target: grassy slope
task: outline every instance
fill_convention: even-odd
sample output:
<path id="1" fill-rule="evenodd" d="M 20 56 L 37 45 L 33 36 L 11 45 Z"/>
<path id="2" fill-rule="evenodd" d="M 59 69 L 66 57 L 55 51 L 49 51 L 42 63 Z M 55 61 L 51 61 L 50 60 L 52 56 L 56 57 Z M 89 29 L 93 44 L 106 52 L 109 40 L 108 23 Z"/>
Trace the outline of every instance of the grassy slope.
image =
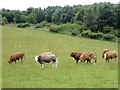
<path id="1" fill-rule="evenodd" d="M 104 87 L 102 88 L 111 87 L 118 87 L 118 66 L 117 62 L 111 61 L 110 63 L 106 63 L 101 57 L 103 48 L 109 48 L 112 50 L 117 50 L 117 44 L 118 43 L 95 40 L 86 39 L 82 38 L 63 35 L 50 33 L 49 32 L 33 30 L 25 29 L 21 29 L 9 27 L 3 27 L 3 32 L 2 30 L 3 36 L 3 57 L 2 61 L 3 67 L 3 77 L 2 75 L 3 81 L 3 85 L 2 83 L 3 88 L 13 87 L 18 88 L 28 88 L 26 87 L 33 88 L 60 88 L 64 87 L 65 88 L 93 88 L 97 88 Z M 96 66 L 94 66 L 91 64 L 81 64 L 83 63 L 76 64 L 74 60 L 69 56 L 71 52 L 72 51 L 94 51 L 97 53 L 98 59 Z M 59 59 L 58 68 L 53 69 L 51 64 L 46 64 L 43 70 L 39 65 L 37 65 L 34 61 L 34 56 L 39 53 L 43 52 L 46 51 L 51 51 L 57 54 L 57 55 Z M 17 62 L 16 64 L 8 64 L 7 61 L 9 57 L 12 53 L 16 52 L 18 51 L 22 51 L 26 53 L 26 60 L 24 60 L 24 63 Z"/>

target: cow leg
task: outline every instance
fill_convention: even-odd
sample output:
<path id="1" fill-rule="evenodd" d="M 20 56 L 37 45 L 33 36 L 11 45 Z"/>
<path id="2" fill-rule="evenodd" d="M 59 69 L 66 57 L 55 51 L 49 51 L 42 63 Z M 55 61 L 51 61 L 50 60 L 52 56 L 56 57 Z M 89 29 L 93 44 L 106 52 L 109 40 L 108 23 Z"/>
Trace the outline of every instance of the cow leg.
<path id="1" fill-rule="evenodd" d="M 57 69 L 57 64 L 58 62 L 56 60 L 55 65 Z"/>
<path id="2" fill-rule="evenodd" d="M 44 64 L 41 64 L 42 69 L 44 66 Z"/>
<path id="3" fill-rule="evenodd" d="M 21 58 L 21 62 L 22 64 L 23 57 Z"/>
<path id="4" fill-rule="evenodd" d="M 56 60 L 55 65 L 57 69 L 58 59 L 58 58 L 56 58 Z"/>
<path id="5" fill-rule="evenodd" d="M 106 62 L 109 62 L 109 60 L 110 59 L 106 58 Z"/>
<path id="6" fill-rule="evenodd" d="M 54 69 L 55 63 L 51 63 L 53 64 L 52 66 Z"/>
<path id="7" fill-rule="evenodd" d="M 16 63 L 16 60 L 13 61 Z"/>
<path id="8" fill-rule="evenodd" d="M 91 63 L 90 60 L 87 60 L 87 64 L 88 62 Z"/>
<path id="9" fill-rule="evenodd" d="M 77 65 L 78 63 L 78 61 L 80 60 L 76 60 Z"/>
<path id="10" fill-rule="evenodd" d="M 55 65 L 57 69 L 57 61 L 55 64 Z"/>

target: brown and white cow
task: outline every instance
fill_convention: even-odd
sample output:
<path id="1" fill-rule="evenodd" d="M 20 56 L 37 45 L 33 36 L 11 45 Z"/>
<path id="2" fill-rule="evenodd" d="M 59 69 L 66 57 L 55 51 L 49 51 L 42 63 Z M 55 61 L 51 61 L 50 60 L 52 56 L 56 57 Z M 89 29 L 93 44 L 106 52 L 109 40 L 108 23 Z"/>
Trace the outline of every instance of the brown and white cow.
<path id="1" fill-rule="evenodd" d="M 110 60 L 115 59 L 116 61 L 117 55 L 117 51 L 113 51 L 105 50 L 104 48 L 103 52 L 103 56 L 101 56 L 105 59 L 107 59 L 105 60 L 109 62 L 109 59 L 112 59 Z"/>
<path id="2" fill-rule="evenodd" d="M 81 55 L 83 54 L 81 53 L 75 52 L 71 52 L 70 56 L 74 58 L 74 61 L 75 59 L 77 64 L 79 60 Z"/>
<path id="3" fill-rule="evenodd" d="M 83 62 L 87 61 L 87 63 L 92 61 L 91 60 L 95 61 L 94 62 L 94 66 L 97 61 L 97 56 L 95 52 L 85 52 L 83 53 L 82 54 L 80 57 L 80 61 Z"/>
<path id="4" fill-rule="evenodd" d="M 25 54 L 22 52 L 18 52 L 13 54 L 12 54 L 9 59 L 8 62 L 8 63 L 12 63 L 15 62 L 16 64 L 16 60 L 21 60 L 22 63 L 22 61 L 25 57 Z"/>

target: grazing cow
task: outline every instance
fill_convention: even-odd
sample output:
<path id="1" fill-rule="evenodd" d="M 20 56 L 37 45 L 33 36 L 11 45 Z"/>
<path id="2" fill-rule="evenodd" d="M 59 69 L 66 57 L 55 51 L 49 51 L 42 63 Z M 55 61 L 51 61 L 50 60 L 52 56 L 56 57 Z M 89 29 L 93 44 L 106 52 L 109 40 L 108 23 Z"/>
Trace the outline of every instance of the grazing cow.
<path id="1" fill-rule="evenodd" d="M 16 60 L 21 60 L 21 63 L 24 57 L 25 59 L 25 54 L 21 52 L 17 52 L 17 53 L 11 55 L 8 61 L 8 63 L 12 63 L 15 62 L 16 64 Z"/>
<path id="2" fill-rule="evenodd" d="M 40 65 L 41 63 L 42 69 L 44 67 L 44 63 L 48 63 L 52 62 L 54 68 L 54 64 L 57 68 L 58 59 L 56 55 L 51 53 L 52 54 L 48 53 L 50 54 L 45 53 L 47 54 L 36 55 L 35 57 L 35 61 L 37 61 Z"/>
<path id="3" fill-rule="evenodd" d="M 104 58 L 104 54 L 107 52 L 109 52 L 109 50 L 108 49 L 104 49 L 103 52 L 102 58 Z"/>
<path id="4" fill-rule="evenodd" d="M 108 51 L 110 50 L 107 51 L 103 50 L 103 58 L 107 60 L 106 61 L 110 62 L 109 61 L 110 58 L 111 60 L 114 59 L 116 60 L 117 56 L 117 51 Z"/>
<path id="5" fill-rule="evenodd" d="M 85 52 L 81 54 L 83 55 L 80 56 L 80 60 L 81 62 L 85 62 L 87 59 L 87 63 L 92 61 L 91 60 L 95 61 L 94 62 L 94 66 L 97 61 L 97 56 L 95 52 Z"/>
<path id="6" fill-rule="evenodd" d="M 79 59 L 82 54 L 82 53 L 75 52 L 71 52 L 70 56 L 74 58 L 76 61 L 77 64 L 79 60 Z"/>

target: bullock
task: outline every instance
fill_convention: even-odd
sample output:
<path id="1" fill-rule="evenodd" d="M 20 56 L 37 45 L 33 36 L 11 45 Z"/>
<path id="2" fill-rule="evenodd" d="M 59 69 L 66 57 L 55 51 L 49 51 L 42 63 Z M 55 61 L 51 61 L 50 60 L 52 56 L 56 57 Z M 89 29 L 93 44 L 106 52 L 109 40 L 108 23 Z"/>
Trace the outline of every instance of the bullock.
<path id="1" fill-rule="evenodd" d="M 42 69 L 44 67 L 44 63 L 48 63 L 52 62 L 54 68 L 55 65 L 57 68 L 58 59 L 56 55 L 51 53 L 52 54 L 48 53 L 50 54 L 46 54 L 36 55 L 35 57 L 35 61 L 39 63 L 40 65 L 41 63 Z"/>
<path id="2" fill-rule="evenodd" d="M 104 49 L 103 52 L 102 58 L 104 58 L 104 54 L 107 52 L 109 52 L 109 50 L 108 49 Z"/>
<path id="3" fill-rule="evenodd" d="M 95 61 L 94 62 L 94 66 L 97 61 L 97 56 L 95 52 L 85 52 L 83 53 L 82 54 L 80 57 L 80 61 L 83 62 L 87 61 L 87 63 L 92 61 L 91 60 Z"/>
<path id="4" fill-rule="evenodd" d="M 74 58 L 76 61 L 77 64 L 79 60 L 79 59 L 82 54 L 82 53 L 75 52 L 71 52 L 70 56 Z"/>
<path id="5" fill-rule="evenodd" d="M 106 61 L 110 62 L 109 61 L 110 58 L 111 60 L 114 59 L 116 60 L 117 56 L 117 51 L 108 51 L 110 50 L 107 51 L 103 50 L 103 58 L 107 60 Z"/>
<path id="6" fill-rule="evenodd" d="M 8 63 L 12 63 L 15 62 L 16 64 L 16 60 L 21 60 L 21 63 L 24 58 L 25 60 L 25 54 L 21 52 L 17 52 L 17 53 L 11 55 L 8 61 Z"/>

